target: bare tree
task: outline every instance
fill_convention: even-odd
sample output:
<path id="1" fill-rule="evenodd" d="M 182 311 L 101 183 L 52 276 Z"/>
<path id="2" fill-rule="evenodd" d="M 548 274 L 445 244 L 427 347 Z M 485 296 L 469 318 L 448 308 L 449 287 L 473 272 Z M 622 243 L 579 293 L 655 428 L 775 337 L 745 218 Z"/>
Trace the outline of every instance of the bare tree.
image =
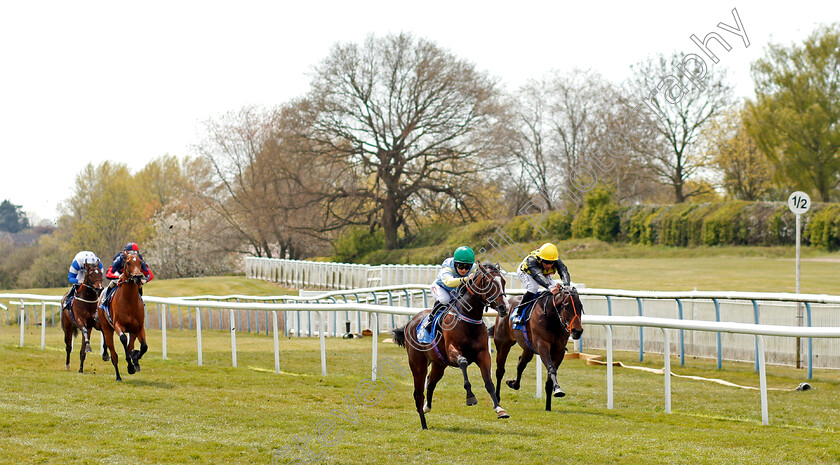
<path id="1" fill-rule="evenodd" d="M 337 185 L 324 200 L 329 206 L 331 214 L 342 216 L 349 224 L 369 220 L 384 228 L 386 249 L 397 247 L 398 229 L 407 227 L 407 218 L 414 202 L 422 202 L 422 194 L 435 193 L 450 199 L 452 208 L 468 216 L 478 200 L 460 181 L 481 172 L 483 156 L 495 148 L 494 128 L 498 120 L 498 94 L 494 80 L 475 70 L 474 66 L 431 42 L 403 33 L 379 38 L 371 36 L 362 44 L 341 44 L 334 46 L 329 55 L 316 69 L 309 98 L 313 104 L 310 140 L 320 154 L 353 166 L 357 177 L 354 185 Z"/>
<path id="2" fill-rule="evenodd" d="M 686 191 L 686 182 L 701 168 L 708 163 L 708 156 L 696 147 L 697 139 L 704 124 L 731 103 L 731 89 L 725 82 L 725 76 L 722 71 L 707 67 L 703 59 L 695 55 L 683 55 L 675 54 L 670 57 L 658 56 L 633 66 L 634 75 L 628 86 L 629 93 L 635 97 L 630 103 L 634 111 L 647 107 L 652 115 L 655 130 L 660 139 L 648 139 L 646 143 L 633 148 L 648 161 L 663 183 L 672 187 L 674 202 L 681 203 L 689 197 L 705 193 L 704 189 L 693 189 Z"/>

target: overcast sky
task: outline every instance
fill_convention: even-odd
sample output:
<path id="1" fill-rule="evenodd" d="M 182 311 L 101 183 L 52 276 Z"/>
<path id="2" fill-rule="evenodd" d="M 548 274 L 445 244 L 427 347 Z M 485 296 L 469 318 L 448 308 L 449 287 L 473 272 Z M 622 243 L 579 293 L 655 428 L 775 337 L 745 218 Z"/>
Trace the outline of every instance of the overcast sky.
<path id="1" fill-rule="evenodd" d="M 739 97 L 751 97 L 750 63 L 764 55 L 766 44 L 800 42 L 819 25 L 840 20 L 840 1 L 573 2 L 496 2 L 430 1 L 416 2 L 146 1 L 142 2 L 40 1 L 3 2 L 0 6 L 0 114 L 2 169 L 0 196 L 45 220 L 58 218 L 58 204 L 71 196 L 74 178 L 88 162 L 120 161 L 136 171 L 163 154 L 193 155 L 190 146 L 200 140 L 203 121 L 248 104 L 274 106 L 306 93 L 312 68 L 325 58 L 335 42 L 360 42 L 369 34 L 381 35 L 406 31 L 433 41 L 499 78 L 509 91 L 552 70 L 593 69 L 616 83 L 628 77 L 631 65 L 657 53 L 699 52 L 689 37 L 718 31 L 733 48 L 719 53 L 720 65 L 728 70 L 728 79 Z M 719 22 L 735 26 L 731 9 L 736 7 L 750 43 L 747 48 L 740 38 L 716 27 Z"/>

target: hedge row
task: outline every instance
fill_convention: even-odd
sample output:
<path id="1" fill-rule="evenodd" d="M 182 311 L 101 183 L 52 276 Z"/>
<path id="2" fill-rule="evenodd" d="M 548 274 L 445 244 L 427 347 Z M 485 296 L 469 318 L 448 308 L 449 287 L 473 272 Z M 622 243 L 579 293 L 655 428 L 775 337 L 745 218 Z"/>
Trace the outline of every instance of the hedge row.
<path id="1" fill-rule="evenodd" d="M 503 244 L 502 230 L 512 241 L 519 243 L 549 240 L 559 241 L 571 238 L 595 237 L 601 240 L 672 246 L 752 245 L 757 246 L 790 245 L 795 244 L 795 217 L 784 202 L 751 202 L 735 200 L 709 203 L 688 203 L 661 206 L 641 205 L 620 208 L 601 191 L 586 199 L 589 203 L 575 213 L 555 211 L 542 215 L 518 216 L 507 222 L 486 220 L 462 226 L 435 223 L 420 230 L 414 237 L 403 241 L 401 250 L 383 251 L 384 242 L 380 231 L 372 235 L 364 228 L 352 229 L 336 242 L 336 252 L 343 260 L 370 263 L 439 263 L 458 246 L 466 244 L 478 249 L 484 247 L 491 250 L 490 239 Z M 840 204 L 816 204 L 803 217 L 803 243 L 829 250 L 840 250 Z"/>
<path id="2" fill-rule="evenodd" d="M 629 242 L 672 246 L 723 245 L 755 245 L 759 246 L 790 245 L 795 243 L 795 216 L 790 212 L 786 203 L 778 202 L 752 202 L 732 200 L 720 202 L 699 204 L 683 204 L 663 206 L 637 206 L 621 209 L 621 230 Z M 803 243 L 831 250 L 840 249 L 840 204 L 814 204 L 814 209 L 803 215 Z"/>

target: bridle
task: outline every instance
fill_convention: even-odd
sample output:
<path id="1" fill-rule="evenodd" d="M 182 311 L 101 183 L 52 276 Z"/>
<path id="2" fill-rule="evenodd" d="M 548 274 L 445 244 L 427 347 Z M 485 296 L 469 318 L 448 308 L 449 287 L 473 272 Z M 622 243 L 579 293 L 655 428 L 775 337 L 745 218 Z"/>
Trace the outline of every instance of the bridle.
<path id="1" fill-rule="evenodd" d="M 125 263 L 122 274 L 126 276 L 126 280 L 121 278 L 121 281 L 126 282 L 133 282 L 138 285 L 142 285 L 142 280 L 144 276 L 142 273 L 137 275 L 128 273 L 128 262 L 130 257 L 134 256 L 138 261 L 140 260 L 137 252 L 133 252 L 125 251 Z"/>
<path id="2" fill-rule="evenodd" d="M 562 315 L 562 311 L 558 310 L 558 306 L 554 299 L 555 296 L 552 296 L 552 302 L 555 314 L 556 314 L 560 322 L 564 327 L 566 331 L 571 334 L 572 330 L 572 325 L 576 320 L 580 321 L 580 313 L 576 307 L 573 292 L 564 289 L 560 292 L 561 302 L 561 310 L 562 308 L 566 297 L 568 297 L 571 303 L 573 311 L 573 318 L 567 323 L 565 322 Z M 544 305 L 543 310 L 544 314 L 546 314 L 545 307 Z"/>
<path id="3" fill-rule="evenodd" d="M 86 269 L 85 273 L 85 277 L 83 282 L 80 287 L 83 287 L 89 289 L 94 292 L 97 297 L 101 294 L 102 289 L 97 289 L 92 285 L 87 282 L 90 275 L 90 271 Z M 86 303 L 98 303 L 98 300 L 88 300 L 83 298 L 78 295 L 73 298 Z M 93 281 L 92 284 L 96 285 L 96 281 Z M 99 282 L 101 283 L 102 280 L 100 276 Z"/>
<path id="4" fill-rule="evenodd" d="M 481 279 L 490 278 L 490 285 L 486 288 L 473 284 L 474 279 L 466 283 L 465 286 L 469 294 L 477 296 L 481 299 L 482 308 L 489 306 L 496 309 L 496 304 L 492 301 L 488 301 L 488 294 L 495 296 L 499 295 L 504 296 L 504 289 L 497 289 L 499 286 L 494 279 L 491 278 L 491 273 L 496 273 L 501 279 L 501 273 L 493 267 L 489 267 L 489 271 L 485 270 L 483 265 L 479 265 L 478 271 L 481 275 Z M 460 319 L 475 324 L 483 323 L 481 319 L 477 320 L 468 318 L 457 311 L 456 315 Z M 472 289 L 476 286 L 476 290 Z"/>

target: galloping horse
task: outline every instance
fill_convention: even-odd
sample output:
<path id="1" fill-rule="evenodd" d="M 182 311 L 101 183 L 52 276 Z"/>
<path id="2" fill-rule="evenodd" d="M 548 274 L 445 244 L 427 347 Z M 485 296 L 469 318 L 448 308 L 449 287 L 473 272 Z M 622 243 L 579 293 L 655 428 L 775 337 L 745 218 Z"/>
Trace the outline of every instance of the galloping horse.
<path id="1" fill-rule="evenodd" d="M 117 382 L 122 380 L 118 367 L 118 357 L 115 350 L 113 335 L 117 333 L 125 350 L 128 374 L 133 374 L 140 370 L 139 361 L 148 348 L 144 329 L 145 313 L 144 304 L 140 295 L 140 289 L 144 281 L 144 276 L 141 266 L 141 261 L 137 254 L 123 252 L 125 260 L 124 268 L 110 302 L 110 314 L 101 305 L 98 309 L 99 319 L 106 344 L 110 352 L 111 360 L 115 368 Z M 134 342 L 138 337 L 142 346 L 139 351 L 134 350 Z M 129 341 L 125 333 L 130 333 Z"/>
<path id="2" fill-rule="evenodd" d="M 61 324 L 64 334 L 66 354 L 65 368 L 69 370 L 73 338 L 80 331 L 84 334 L 80 350 L 80 364 L 79 373 L 83 373 L 83 369 L 86 353 L 92 352 L 90 342 L 90 334 L 93 329 L 101 330 L 100 325 L 94 319 L 97 309 L 97 300 L 103 288 L 102 284 L 103 276 L 98 259 L 95 264 L 85 263 L 84 268 L 84 278 L 76 293 L 69 310 L 62 311 L 61 318 Z M 64 309 L 66 300 L 69 294 L 61 300 L 61 308 Z M 103 360 L 106 360 L 106 352 L 103 351 Z"/>
<path id="3" fill-rule="evenodd" d="M 425 309 L 413 317 L 405 327 L 393 330 L 395 343 L 406 348 L 414 380 L 414 399 L 423 429 L 428 429 L 425 414 L 431 410 L 433 393 L 447 366 L 460 367 L 463 374 L 467 406 L 478 404 L 471 388 L 467 373 L 467 366 L 474 362 L 479 366 L 485 387 L 491 398 L 498 418 L 509 418 L 508 413 L 499 405 L 491 376 L 491 361 L 488 343 L 488 331 L 482 319 L 485 307 L 489 305 L 495 309 L 505 309 L 504 289 L 505 281 L 497 266 L 479 264 L 477 272 L 458 288 L 459 296 L 454 299 L 449 311 L 441 320 L 441 329 L 433 343 L 425 344 L 418 341 L 416 335 L 418 326 L 430 311 Z M 431 370 L 426 380 L 428 365 L 431 364 Z M 424 385 L 427 395 L 424 405 Z"/>
<path id="4" fill-rule="evenodd" d="M 566 394 L 560 387 L 556 378 L 556 372 L 564 357 L 569 336 L 576 340 L 581 337 L 583 330 L 581 323 L 583 308 L 576 288 L 568 289 L 564 288 L 556 294 L 545 293 L 538 297 L 530 314 L 530 318 L 524 323 L 525 331 L 512 329 L 509 318 L 496 318 L 494 330 L 494 343 L 497 350 L 497 367 L 496 371 L 497 385 L 496 396 L 500 396 L 502 378 L 505 372 L 505 361 L 512 346 L 517 342 L 523 350 L 518 362 L 516 379 L 507 381 L 508 386 L 515 390 L 519 390 L 522 373 L 536 352 L 548 370 L 548 378 L 545 383 L 546 401 L 546 411 L 551 411 L 551 397 L 562 397 Z M 521 297 L 510 298 L 511 309 L 521 302 Z"/>

